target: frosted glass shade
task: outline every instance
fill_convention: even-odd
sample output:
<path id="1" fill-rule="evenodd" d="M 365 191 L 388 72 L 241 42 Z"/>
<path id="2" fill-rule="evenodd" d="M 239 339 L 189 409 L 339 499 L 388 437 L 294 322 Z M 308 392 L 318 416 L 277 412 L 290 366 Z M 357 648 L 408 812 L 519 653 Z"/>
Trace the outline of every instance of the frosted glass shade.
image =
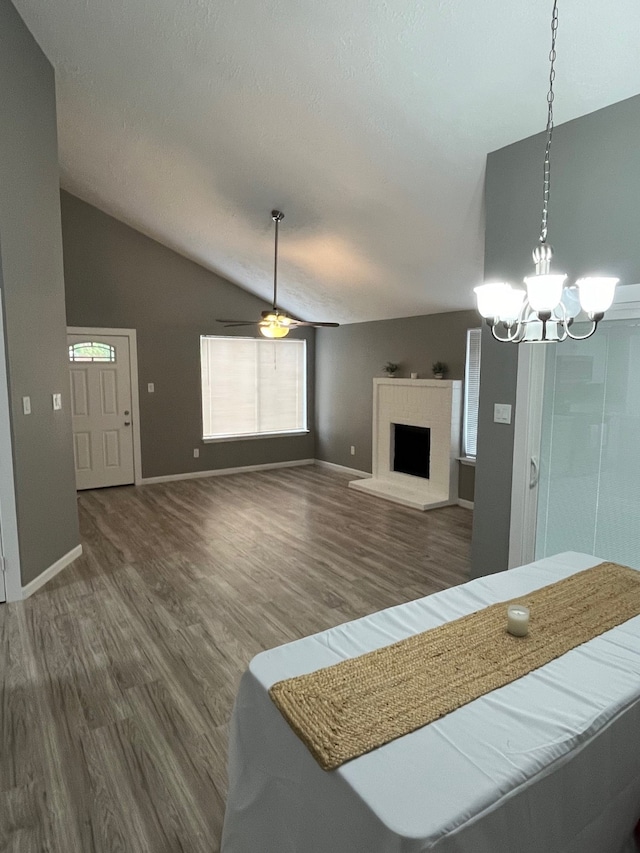
<path id="1" fill-rule="evenodd" d="M 290 330 L 290 318 L 282 314 L 273 313 L 268 315 L 260 322 L 259 327 L 260 332 L 264 337 L 276 339 L 283 338 L 287 336 Z"/>
<path id="2" fill-rule="evenodd" d="M 580 304 L 585 312 L 592 315 L 606 312 L 612 304 L 615 293 L 615 288 L 619 280 L 618 278 L 608 277 L 587 277 L 578 280 L 577 284 L 579 291 Z"/>
<path id="3" fill-rule="evenodd" d="M 498 313 L 501 320 L 510 324 L 516 322 L 519 317 L 525 298 L 525 292 L 518 288 L 508 287 L 508 291 L 505 291 L 503 295 L 503 303 Z"/>
<path id="4" fill-rule="evenodd" d="M 554 275 L 550 274 L 542 275 L 529 276 L 524 279 L 527 289 L 528 300 L 531 307 L 536 313 L 547 312 L 553 311 L 560 302 L 562 297 L 563 284 L 567 277 L 565 274 Z"/>
<path id="5" fill-rule="evenodd" d="M 474 291 L 476 295 L 478 312 L 485 318 L 495 318 L 501 316 L 501 309 L 509 299 L 509 293 L 512 289 L 508 283 L 504 282 L 491 282 L 475 287 Z"/>

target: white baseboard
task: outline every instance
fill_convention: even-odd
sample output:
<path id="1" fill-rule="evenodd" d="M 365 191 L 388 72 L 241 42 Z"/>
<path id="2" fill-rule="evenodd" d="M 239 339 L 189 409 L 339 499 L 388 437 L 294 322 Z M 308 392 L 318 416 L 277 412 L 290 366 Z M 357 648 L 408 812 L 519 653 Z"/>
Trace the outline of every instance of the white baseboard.
<path id="1" fill-rule="evenodd" d="M 82 545 L 78 545 L 64 555 L 35 578 L 22 588 L 22 596 L 25 600 L 34 593 L 82 554 Z"/>
<path id="2" fill-rule="evenodd" d="M 311 465 L 315 463 L 315 459 L 303 459 L 273 463 L 268 463 L 204 471 L 188 472 L 176 474 L 145 478 L 141 479 L 139 485 L 145 485 L 179 480 L 190 479 L 204 478 L 271 469 L 289 467 L 296 467 L 300 466 Z"/>
<path id="3" fill-rule="evenodd" d="M 459 498 L 457 502 L 459 506 L 472 510 L 474 509 L 474 502 Z"/>
<path id="4" fill-rule="evenodd" d="M 322 467 L 347 473 L 356 477 L 365 478 L 371 478 L 372 474 L 362 471 L 338 464 L 316 459 L 315 464 Z"/>

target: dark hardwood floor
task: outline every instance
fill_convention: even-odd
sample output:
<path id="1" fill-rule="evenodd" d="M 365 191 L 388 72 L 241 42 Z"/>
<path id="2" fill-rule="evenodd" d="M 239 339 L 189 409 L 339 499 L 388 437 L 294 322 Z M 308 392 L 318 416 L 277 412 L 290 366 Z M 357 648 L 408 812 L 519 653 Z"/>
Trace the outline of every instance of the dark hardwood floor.
<path id="1" fill-rule="evenodd" d="M 116 853 L 212 853 L 219 849 L 226 785 L 227 725 L 239 677 L 252 656 L 259 651 L 467 580 L 472 513 L 456 506 L 421 513 L 347 490 L 347 476 L 314 466 L 80 493 L 79 506 L 84 555 L 26 602 L 0 606 L 1 671 L 0 850 L 15 853 Z"/>

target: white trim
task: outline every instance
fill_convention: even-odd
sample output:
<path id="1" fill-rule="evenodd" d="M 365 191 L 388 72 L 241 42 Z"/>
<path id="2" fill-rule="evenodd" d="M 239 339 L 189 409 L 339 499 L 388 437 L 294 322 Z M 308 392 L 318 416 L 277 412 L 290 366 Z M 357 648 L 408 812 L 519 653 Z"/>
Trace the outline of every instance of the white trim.
<path id="1" fill-rule="evenodd" d="M 315 462 L 317 466 L 346 473 L 350 475 L 362 478 L 371 478 L 372 476 L 370 473 L 355 469 L 335 463 L 316 459 Z"/>
<path id="2" fill-rule="evenodd" d="M 604 320 L 629 319 L 635 319 L 639 316 L 638 311 L 640 303 L 640 284 L 629 284 L 616 287 L 614 301 L 611 307 L 605 314 Z"/>
<path id="3" fill-rule="evenodd" d="M 0 576 L 0 586 L 4 581 L 4 591 L 7 602 L 22 600 L 20 558 L 13 461 L 13 449 L 8 388 L 8 375 L 5 352 L 2 294 L 0 290 L 0 445 L 5 456 L 0 461 L 0 519 L 2 540 L 0 544 L 0 556 L 4 556 L 4 579 Z M 4 596 L 0 596 L 0 600 L 5 600 Z"/>
<path id="4" fill-rule="evenodd" d="M 476 466 L 476 457 L 462 456 L 457 457 L 457 461 L 459 461 L 463 465 L 474 467 Z"/>
<path id="5" fill-rule="evenodd" d="M 474 502 L 459 498 L 458 501 L 458 505 L 465 508 L 472 510 L 474 509 Z"/>
<path id="6" fill-rule="evenodd" d="M 118 336 L 129 338 L 129 354 L 131 389 L 133 440 L 134 484 L 138 485 L 146 481 L 142 478 L 140 415 L 137 348 L 137 333 L 135 329 L 123 328 L 81 327 L 67 327 L 67 334 Z"/>
<path id="7" fill-rule="evenodd" d="M 316 459 L 303 459 L 272 463 L 268 463 L 253 465 L 203 471 L 189 472 L 145 478 L 141 480 L 140 485 L 148 485 L 158 483 L 188 479 L 193 479 L 204 478 L 271 469 L 312 465 L 315 463 Z"/>
<path id="8" fill-rule="evenodd" d="M 21 597 L 26 599 L 34 593 L 82 554 L 82 545 L 78 545 L 50 566 L 39 575 L 22 588 L 22 593 Z"/>

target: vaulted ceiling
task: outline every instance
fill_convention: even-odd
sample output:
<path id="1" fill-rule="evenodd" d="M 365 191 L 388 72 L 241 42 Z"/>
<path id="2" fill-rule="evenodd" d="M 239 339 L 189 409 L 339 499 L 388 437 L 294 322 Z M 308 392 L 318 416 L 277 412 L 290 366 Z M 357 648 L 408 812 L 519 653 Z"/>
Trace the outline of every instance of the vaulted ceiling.
<path id="1" fill-rule="evenodd" d="M 482 197 L 485 154 L 544 128 L 552 1 L 509 0 L 155 0 L 13 0 L 56 69 L 61 179 L 64 188 L 260 296 L 269 298 L 272 285 L 273 207 L 286 212 L 281 228 L 281 305 L 304 318 L 350 322 L 472 308 L 472 287 L 482 276 L 483 234 Z M 640 92 L 640 4 L 635 0 L 559 0 L 556 121 L 566 121 Z"/>

